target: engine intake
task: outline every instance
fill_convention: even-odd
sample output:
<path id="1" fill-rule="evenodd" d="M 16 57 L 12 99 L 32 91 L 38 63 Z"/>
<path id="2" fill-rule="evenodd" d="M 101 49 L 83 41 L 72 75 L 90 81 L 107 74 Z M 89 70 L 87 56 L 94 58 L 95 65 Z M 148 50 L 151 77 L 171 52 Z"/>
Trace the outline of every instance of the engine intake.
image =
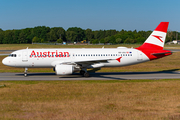
<path id="1" fill-rule="evenodd" d="M 72 74 L 74 72 L 74 68 L 73 65 L 56 65 L 55 68 L 56 74 L 59 75 L 65 75 Z"/>

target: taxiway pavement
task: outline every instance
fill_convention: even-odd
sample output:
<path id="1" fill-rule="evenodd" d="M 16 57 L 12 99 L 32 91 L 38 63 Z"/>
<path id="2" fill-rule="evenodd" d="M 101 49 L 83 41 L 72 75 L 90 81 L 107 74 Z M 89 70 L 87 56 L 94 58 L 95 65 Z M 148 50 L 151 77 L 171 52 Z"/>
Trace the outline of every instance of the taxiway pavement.
<path id="1" fill-rule="evenodd" d="M 0 73 L 0 81 L 7 80 L 127 80 L 144 79 L 152 79 L 156 80 L 161 79 L 176 79 L 180 78 L 180 71 L 161 71 L 159 72 L 116 72 L 106 73 L 104 72 L 90 73 L 90 77 L 82 77 L 80 74 L 76 73 L 72 75 L 57 76 L 55 73 L 28 73 L 28 76 L 26 77 L 25 78 L 23 73 Z"/>

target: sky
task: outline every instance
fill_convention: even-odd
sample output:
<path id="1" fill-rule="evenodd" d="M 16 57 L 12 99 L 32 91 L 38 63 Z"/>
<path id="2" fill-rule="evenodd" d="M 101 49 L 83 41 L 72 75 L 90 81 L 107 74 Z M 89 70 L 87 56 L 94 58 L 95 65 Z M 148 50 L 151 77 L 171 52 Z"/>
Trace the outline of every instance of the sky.
<path id="1" fill-rule="evenodd" d="M 161 21 L 169 22 L 169 30 L 174 31 L 180 31 L 180 0 L 119 0 L 0 0 L 0 28 L 3 30 L 21 29 L 28 28 L 32 28 L 38 26 L 59 27 L 63 27 L 66 31 L 70 27 L 79 27 L 83 29 L 89 28 L 93 30 L 108 30 L 113 29 L 121 31 L 122 29 L 127 30 L 135 30 L 139 31 L 142 30 L 146 31 L 150 30 L 154 30 Z"/>

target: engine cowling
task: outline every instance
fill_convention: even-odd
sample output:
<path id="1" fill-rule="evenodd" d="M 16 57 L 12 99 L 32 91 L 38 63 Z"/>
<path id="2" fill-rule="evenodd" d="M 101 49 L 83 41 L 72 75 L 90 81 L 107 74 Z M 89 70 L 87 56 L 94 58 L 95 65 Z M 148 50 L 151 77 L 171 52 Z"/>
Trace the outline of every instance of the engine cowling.
<path id="1" fill-rule="evenodd" d="M 55 68 L 56 74 L 59 75 L 65 75 L 72 74 L 74 70 L 74 69 L 73 65 L 56 65 Z"/>

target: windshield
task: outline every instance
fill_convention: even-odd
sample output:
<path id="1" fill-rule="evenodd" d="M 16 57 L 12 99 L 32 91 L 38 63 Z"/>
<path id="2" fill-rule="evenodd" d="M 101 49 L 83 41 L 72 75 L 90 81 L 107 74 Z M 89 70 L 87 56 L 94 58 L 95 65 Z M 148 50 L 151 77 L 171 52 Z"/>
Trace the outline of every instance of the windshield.
<path id="1" fill-rule="evenodd" d="M 16 57 L 16 54 L 10 54 L 9 57 Z"/>

